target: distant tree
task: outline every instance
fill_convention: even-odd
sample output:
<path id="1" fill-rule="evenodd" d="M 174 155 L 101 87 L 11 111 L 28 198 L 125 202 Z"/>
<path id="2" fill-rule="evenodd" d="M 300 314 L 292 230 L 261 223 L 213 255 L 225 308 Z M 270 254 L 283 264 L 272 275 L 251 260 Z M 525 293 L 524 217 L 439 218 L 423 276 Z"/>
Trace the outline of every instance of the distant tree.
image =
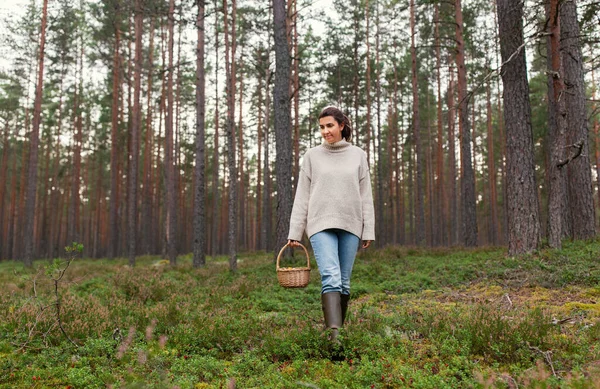
<path id="1" fill-rule="evenodd" d="M 25 229 L 24 233 L 25 249 L 24 264 L 29 267 L 33 267 L 33 260 L 35 255 L 34 248 L 34 229 L 38 175 L 38 160 L 39 134 L 41 119 L 41 111 L 44 77 L 44 65 L 45 43 L 47 20 L 47 16 L 48 0 L 44 0 L 43 2 L 38 63 L 38 74 L 34 107 L 33 127 L 30 136 L 30 146 L 28 166 L 26 199 L 25 210 Z"/>
<path id="2" fill-rule="evenodd" d="M 415 27 L 416 23 L 415 16 L 415 0 L 410 0 L 410 7 L 411 45 L 410 51 L 411 53 L 412 85 L 412 94 L 413 98 L 412 103 L 412 115 L 413 141 L 415 146 L 416 174 L 415 178 L 416 184 L 415 209 L 415 243 L 420 246 L 426 243 L 425 230 L 424 199 L 425 198 L 424 187 L 424 173 L 423 164 L 424 152 L 422 147 L 419 102 L 418 77 L 417 72 L 417 58 L 415 40 Z"/>
<path id="3" fill-rule="evenodd" d="M 173 140 L 174 134 L 173 118 L 174 112 L 173 75 L 175 70 L 174 63 L 174 17 L 175 0 L 169 0 L 168 23 L 168 42 L 167 47 L 168 55 L 167 84 L 166 97 L 167 101 L 165 127 L 165 158 L 164 156 L 165 183 L 166 231 L 167 253 L 170 264 L 174 266 L 176 264 L 177 250 L 177 197 L 175 193 L 175 175 L 174 146 Z"/>
<path id="4" fill-rule="evenodd" d="M 566 113 L 563 95 L 565 86 L 561 62 L 560 45 L 559 0 L 548 0 L 546 4 L 547 24 L 548 28 L 547 47 L 547 55 L 549 68 L 548 77 L 549 145 L 548 153 L 550 162 L 548 168 L 549 183 L 548 194 L 548 225 L 547 232 L 549 247 L 562 248 L 563 227 L 566 222 L 563 218 L 563 211 L 566 204 L 566 195 L 565 186 L 566 170 L 559 166 L 564 157 L 566 138 Z"/>
<path id="5" fill-rule="evenodd" d="M 205 0 L 197 0 L 198 11 L 196 24 L 197 30 L 196 67 L 196 128 L 195 151 L 194 186 L 195 190 L 194 197 L 194 225 L 193 250 L 194 254 L 193 263 L 193 267 L 200 267 L 205 265 L 206 245 L 205 195 L 205 102 Z"/>
<path id="6" fill-rule="evenodd" d="M 226 84 L 227 104 L 227 120 L 226 124 L 228 153 L 227 154 L 227 162 L 229 174 L 228 225 L 228 243 L 229 263 L 230 271 L 234 272 L 237 271 L 237 228 L 238 224 L 237 201 L 237 182 L 238 176 L 236 164 L 236 142 L 235 119 L 236 74 L 236 63 L 235 59 L 236 45 L 236 0 L 232 0 L 231 21 L 228 19 L 229 12 L 227 4 L 227 0 L 223 0 L 225 47 Z M 229 27 L 229 22 L 231 22 L 231 30 Z"/>
<path id="7" fill-rule="evenodd" d="M 478 241 L 478 235 L 476 211 L 475 190 L 475 174 L 474 176 L 471 148 L 471 130 L 468 115 L 468 109 L 469 99 L 467 87 L 467 77 L 465 63 L 465 44 L 463 36 L 463 32 L 464 26 L 461 0 L 456 0 L 455 5 L 456 27 L 456 61 L 458 77 L 458 109 L 460 133 L 461 161 L 461 205 L 462 235 L 464 246 L 476 246 Z"/>
<path id="8" fill-rule="evenodd" d="M 134 267 L 137 250 L 137 224 L 138 215 L 137 211 L 138 197 L 138 180 L 140 140 L 141 126 L 142 119 L 140 102 L 142 70 L 142 58 L 143 16 L 141 0 L 135 0 L 134 7 L 135 53 L 134 61 L 133 106 L 130 142 L 131 142 L 129 162 L 128 183 L 128 231 L 127 235 L 128 243 L 128 251 L 129 265 Z"/>

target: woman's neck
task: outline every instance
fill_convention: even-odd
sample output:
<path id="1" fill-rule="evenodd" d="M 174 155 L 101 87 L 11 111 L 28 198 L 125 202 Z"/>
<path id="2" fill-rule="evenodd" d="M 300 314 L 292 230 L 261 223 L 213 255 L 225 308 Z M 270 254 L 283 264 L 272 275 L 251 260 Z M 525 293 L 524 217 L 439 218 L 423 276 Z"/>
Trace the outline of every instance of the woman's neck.
<path id="1" fill-rule="evenodd" d="M 351 144 L 342 138 L 342 140 L 333 143 L 329 143 L 325 141 L 323 142 L 322 146 L 330 150 L 339 150 L 349 146 Z"/>

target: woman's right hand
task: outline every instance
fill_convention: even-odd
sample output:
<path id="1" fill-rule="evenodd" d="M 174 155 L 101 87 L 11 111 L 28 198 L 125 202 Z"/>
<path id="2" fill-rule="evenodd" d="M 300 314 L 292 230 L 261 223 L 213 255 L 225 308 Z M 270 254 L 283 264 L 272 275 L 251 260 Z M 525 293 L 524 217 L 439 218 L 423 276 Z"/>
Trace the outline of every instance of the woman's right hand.
<path id="1" fill-rule="evenodd" d="M 298 247 L 300 246 L 300 242 L 298 241 L 289 239 L 288 241 L 288 245 L 291 247 Z"/>

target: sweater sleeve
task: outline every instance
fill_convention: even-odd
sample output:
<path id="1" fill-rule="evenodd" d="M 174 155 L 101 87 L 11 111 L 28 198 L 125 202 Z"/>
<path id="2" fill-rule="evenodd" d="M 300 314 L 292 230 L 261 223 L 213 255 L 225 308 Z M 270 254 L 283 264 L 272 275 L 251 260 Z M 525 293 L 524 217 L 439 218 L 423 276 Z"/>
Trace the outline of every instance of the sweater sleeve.
<path id="1" fill-rule="evenodd" d="M 310 193 L 311 180 L 310 176 L 307 172 L 307 162 L 306 158 L 300 170 L 298 182 L 290 220 L 290 225 L 288 239 L 299 241 L 301 240 L 306 229 L 308 212 L 308 208 Z"/>
<path id="2" fill-rule="evenodd" d="M 371 181 L 368 163 L 365 155 L 362 162 L 363 166 L 363 174 L 360 180 L 360 193 L 362 206 L 363 228 L 361 240 L 375 240 L 375 224 L 374 207 L 373 202 Z"/>

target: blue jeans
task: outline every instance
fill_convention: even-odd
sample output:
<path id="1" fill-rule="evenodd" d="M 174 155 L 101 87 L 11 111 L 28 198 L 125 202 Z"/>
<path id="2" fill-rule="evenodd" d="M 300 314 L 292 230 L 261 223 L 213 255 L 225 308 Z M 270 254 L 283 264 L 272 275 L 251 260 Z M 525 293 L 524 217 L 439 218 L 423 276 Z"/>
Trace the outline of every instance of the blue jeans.
<path id="1" fill-rule="evenodd" d="M 350 279 L 354 262 L 360 241 L 359 237 L 346 231 L 339 229 L 328 229 L 319 232 L 311 236 L 310 240 L 315 256 L 321 277 L 322 287 L 322 293 L 335 292 L 340 292 L 347 295 L 350 294 Z"/>

